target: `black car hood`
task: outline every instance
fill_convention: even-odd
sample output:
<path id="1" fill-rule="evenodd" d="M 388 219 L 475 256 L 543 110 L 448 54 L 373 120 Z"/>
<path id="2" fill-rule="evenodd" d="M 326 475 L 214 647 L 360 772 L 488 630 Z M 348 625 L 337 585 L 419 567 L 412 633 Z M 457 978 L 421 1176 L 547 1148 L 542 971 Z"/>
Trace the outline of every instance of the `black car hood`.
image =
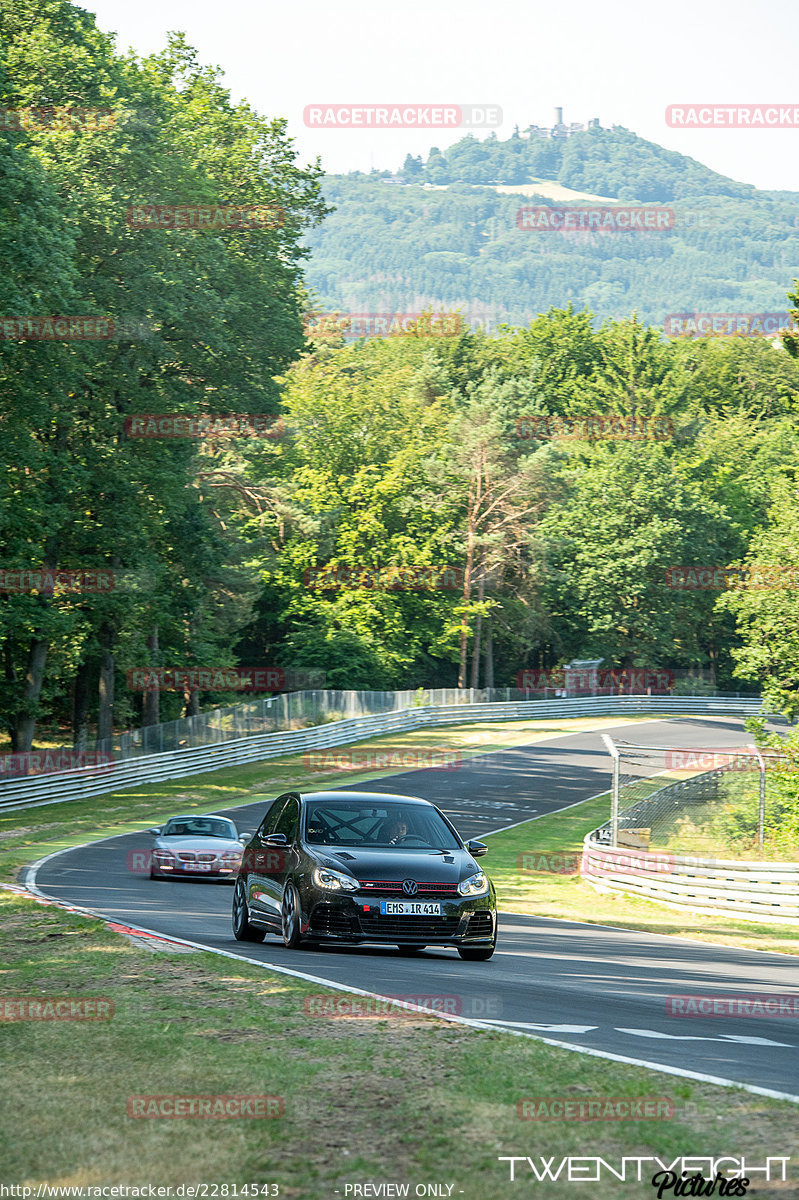
<path id="1" fill-rule="evenodd" d="M 306 844 L 307 851 L 322 865 L 350 873 L 359 880 L 402 881 L 409 878 L 421 882 L 458 882 L 481 869 L 467 851 L 457 849 L 445 852 L 417 849 L 389 848 L 385 849 L 331 848 Z"/>

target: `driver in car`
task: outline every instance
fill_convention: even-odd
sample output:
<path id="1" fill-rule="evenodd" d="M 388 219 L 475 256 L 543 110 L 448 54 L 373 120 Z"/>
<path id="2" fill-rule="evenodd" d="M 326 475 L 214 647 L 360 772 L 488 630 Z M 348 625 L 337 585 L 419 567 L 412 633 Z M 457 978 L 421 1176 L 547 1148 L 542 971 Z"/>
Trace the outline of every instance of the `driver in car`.
<path id="1" fill-rule="evenodd" d="M 385 834 L 388 843 L 392 845 L 396 844 L 407 835 L 407 824 L 404 820 L 396 819 L 390 823 L 386 829 Z"/>

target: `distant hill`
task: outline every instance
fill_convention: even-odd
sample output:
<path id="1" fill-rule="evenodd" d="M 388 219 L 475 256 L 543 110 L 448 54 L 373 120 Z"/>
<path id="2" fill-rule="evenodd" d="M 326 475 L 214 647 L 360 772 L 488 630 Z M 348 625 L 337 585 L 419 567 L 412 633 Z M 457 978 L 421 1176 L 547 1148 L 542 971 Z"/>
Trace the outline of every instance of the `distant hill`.
<path id="1" fill-rule="evenodd" d="M 432 148 L 426 164 L 407 158 L 403 173 L 408 181 L 435 183 L 478 183 L 521 184 L 540 179 L 557 181 L 567 187 L 631 202 L 666 202 L 709 195 L 740 197 L 750 195 L 755 189 L 717 174 L 697 161 L 647 141 L 620 126 L 611 129 L 591 128 L 567 138 L 525 138 L 518 134 L 501 143 L 494 135 L 480 142 L 474 135 L 463 138 L 444 153 Z"/>
<path id="2" fill-rule="evenodd" d="M 787 290 L 799 272 L 799 193 L 761 191 L 722 176 L 690 158 L 664 149 L 618 126 L 610 131 L 594 127 L 564 139 L 465 137 L 445 152 L 432 148 L 426 161 L 408 156 L 401 171 L 326 177 L 325 196 L 338 209 L 306 240 L 312 251 L 306 277 L 322 308 L 356 312 L 416 311 L 425 307 L 460 309 L 474 322 L 523 324 L 552 305 L 588 307 L 600 318 L 628 316 L 634 309 L 647 322 L 660 325 L 669 312 L 785 312 Z M 517 227 L 517 214 L 521 206 L 593 206 L 586 194 L 610 206 L 656 204 L 674 209 L 674 228 L 648 232 L 531 231 Z"/>

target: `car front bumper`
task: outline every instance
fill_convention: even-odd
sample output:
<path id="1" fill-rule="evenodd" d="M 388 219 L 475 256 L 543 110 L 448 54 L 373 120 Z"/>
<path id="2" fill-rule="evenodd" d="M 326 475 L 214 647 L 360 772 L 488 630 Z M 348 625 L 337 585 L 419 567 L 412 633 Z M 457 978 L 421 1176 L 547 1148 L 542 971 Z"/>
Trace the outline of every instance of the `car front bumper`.
<path id="1" fill-rule="evenodd" d="M 478 947 L 492 944 L 496 934 L 496 907 L 493 892 L 482 896 L 453 899 L 435 897 L 441 908 L 441 916 L 393 915 L 380 914 L 380 900 L 397 900 L 396 895 L 371 896 L 366 899 L 357 896 L 313 896 L 309 905 L 303 931 L 308 936 L 318 940 L 353 943 L 366 941 L 392 944 L 471 945 Z M 429 897 L 418 897 L 424 901 Z"/>
<path id="2" fill-rule="evenodd" d="M 239 864 L 194 864 L 170 863 L 153 860 L 152 869 L 155 873 L 177 878 L 210 878 L 231 877 L 237 875 L 239 868 Z"/>

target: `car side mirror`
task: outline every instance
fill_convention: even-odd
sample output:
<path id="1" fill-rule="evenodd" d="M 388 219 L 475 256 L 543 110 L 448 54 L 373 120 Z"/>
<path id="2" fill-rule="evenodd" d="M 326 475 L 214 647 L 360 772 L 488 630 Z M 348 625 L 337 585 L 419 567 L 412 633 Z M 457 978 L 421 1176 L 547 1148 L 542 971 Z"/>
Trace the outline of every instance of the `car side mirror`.
<path id="1" fill-rule="evenodd" d="M 156 836 L 160 835 L 162 831 L 160 827 L 149 828 L 148 832 L 153 835 Z"/>
<path id="2" fill-rule="evenodd" d="M 472 839 L 467 842 L 466 847 L 472 857 L 476 858 L 484 856 L 487 852 L 487 845 L 477 840 Z"/>
<path id="3" fill-rule="evenodd" d="M 253 836 L 252 832 L 243 832 L 238 835 L 238 840 L 243 843 L 248 842 Z"/>
<path id="4" fill-rule="evenodd" d="M 263 839 L 265 845 L 276 846 L 284 846 L 288 845 L 286 835 L 282 834 L 270 834 Z"/>

